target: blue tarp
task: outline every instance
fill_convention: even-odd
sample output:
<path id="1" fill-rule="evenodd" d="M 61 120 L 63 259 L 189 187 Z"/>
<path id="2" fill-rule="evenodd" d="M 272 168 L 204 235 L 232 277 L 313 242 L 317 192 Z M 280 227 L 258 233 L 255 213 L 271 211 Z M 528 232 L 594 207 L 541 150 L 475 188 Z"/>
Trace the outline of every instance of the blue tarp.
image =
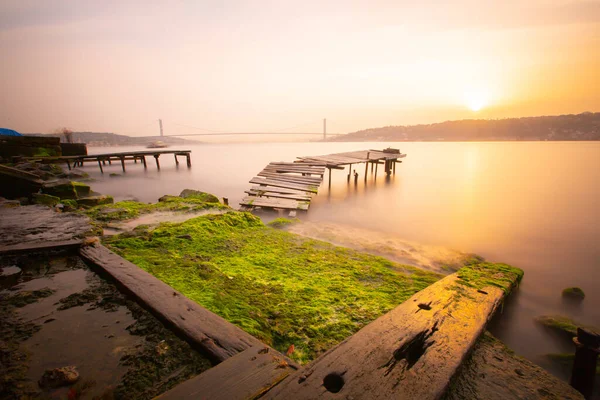
<path id="1" fill-rule="evenodd" d="M 4 128 L 0 128 L 0 135 L 9 136 L 22 136 L 21 134 L 16 131 L 9 129 Z"/>

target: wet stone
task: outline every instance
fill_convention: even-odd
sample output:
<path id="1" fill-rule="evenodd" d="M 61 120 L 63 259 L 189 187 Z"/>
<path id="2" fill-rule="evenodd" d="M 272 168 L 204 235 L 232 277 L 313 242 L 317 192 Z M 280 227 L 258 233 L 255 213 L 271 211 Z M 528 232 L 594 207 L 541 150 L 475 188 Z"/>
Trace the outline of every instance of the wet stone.
<path id="1" fill-rule="evenodd" d="M 57 368 L 50 370 L 46 370 L 41 378 L 38 383 L 42 388 L 55 388 L 70 385 L 75 383 L 79 378 L 79 374 L 75 366 L 67 366 L 65 367 Z"/>

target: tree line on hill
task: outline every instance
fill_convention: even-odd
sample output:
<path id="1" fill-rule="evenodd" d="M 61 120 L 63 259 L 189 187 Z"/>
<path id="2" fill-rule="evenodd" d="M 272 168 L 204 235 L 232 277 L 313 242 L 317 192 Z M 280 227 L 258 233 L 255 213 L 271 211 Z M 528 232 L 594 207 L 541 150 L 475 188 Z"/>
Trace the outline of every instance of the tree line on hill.
<path id="1" fill-rule="evenodd" d="M 510 141 L 514 140 L 531 141 L 547 140 L 552 141 L 589 141 L 600 140 L 600 113 L 585 112 L 581 114 L 500 119 L 491 120 L 477 119 L 450 121 L 440 123 L 406 126 L 388 126 L 363 130 L 332 138 L 331 141 Z"/>

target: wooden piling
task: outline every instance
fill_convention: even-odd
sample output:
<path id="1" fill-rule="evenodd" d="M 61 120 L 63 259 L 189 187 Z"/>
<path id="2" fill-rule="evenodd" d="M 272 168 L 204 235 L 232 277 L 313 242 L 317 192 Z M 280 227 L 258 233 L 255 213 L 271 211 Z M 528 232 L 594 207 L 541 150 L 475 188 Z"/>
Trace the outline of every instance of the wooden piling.
<path id="1" fill-rule="evenodd" d="M 176 165 L 179 165 L 179 162 L 177 158 L 177 154 L 174 154 L 174 157 Z"/>
<path id="2" fill-rule="evenodd" d="M 159 169 L 160 171 L 160 167 L 159 158 L 160 154 L 155 154 L 152 156 L 154 156 L 156 163 L 158 171 Z"/>
<path id="3" fill-rule="evenodd" d="M 120 159 L 122 167 L 123 172 L 126 172 L 125 165 L 125 160 L 124 156 L 121 156 Z"/>
<path id="4" fill-rule="evenodd" d="M 103 170 L 102 163 L 99 157 L 98 159 L 98 164 L 101 172 L 103 175 Z"/>
<path id="5" fill-rule="evenodd" d="M 190 153 L 187 153 L 186 156 L 187 164 L 188 168 L 191 168 L 192 164 L 191 163 L 191 158 Z"/>
<path id="6" fill-rule="evenodd" d="M 591 330 L 582 328 L 577 328 L 577 337 L 573 338 L 576 348 L 575 356 L 570 384 L 574 388 L 580 392 L 586 399 L 591 399 L 593 394 L 598 356 L 600 353 L 600 334 Z"/>
<path id="7" fill-rule="evenodd" d="M 147 170 L 147 166 L 145 156 L 142 156 L 141 159 L 145 170 L 146 168 Z"/>

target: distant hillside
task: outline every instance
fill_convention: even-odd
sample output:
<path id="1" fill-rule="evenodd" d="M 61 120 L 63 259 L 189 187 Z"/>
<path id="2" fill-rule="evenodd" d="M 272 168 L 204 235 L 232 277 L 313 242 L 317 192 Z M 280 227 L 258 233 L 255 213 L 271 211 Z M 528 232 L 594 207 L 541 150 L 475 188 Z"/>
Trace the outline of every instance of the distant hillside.
<path id="1" fill-rule="evenodd" d="M 183 139 L 175 137 L 162 137 L 158 136 L 136 137 L 103 132 L 73 132 L 73 143 L 85 143 L 89 146 L 144 146 L 152 142 L 159 140 L 171 145 L 198 144 L 202 142 Z M 61 141 L 65 141 L 63 135 L 58 133 L 54 134 L 44 134 L 30 133 L 24 135 L 39 136 L 49 136 L 60 137 Z"/>
<path id="2" fill-rule="evenodd" d="M 574 115 L 548 116 L 504 119 L 494 120 L 458 120 L 426 125 L 400 126 L 390 126 L 363 130 L 332 138 L 331 141 L 501 141 L 522 140 L 535 141 L 540 140 L 565 141 L 600 140 L 600 113 L 585 113 Z"/>

